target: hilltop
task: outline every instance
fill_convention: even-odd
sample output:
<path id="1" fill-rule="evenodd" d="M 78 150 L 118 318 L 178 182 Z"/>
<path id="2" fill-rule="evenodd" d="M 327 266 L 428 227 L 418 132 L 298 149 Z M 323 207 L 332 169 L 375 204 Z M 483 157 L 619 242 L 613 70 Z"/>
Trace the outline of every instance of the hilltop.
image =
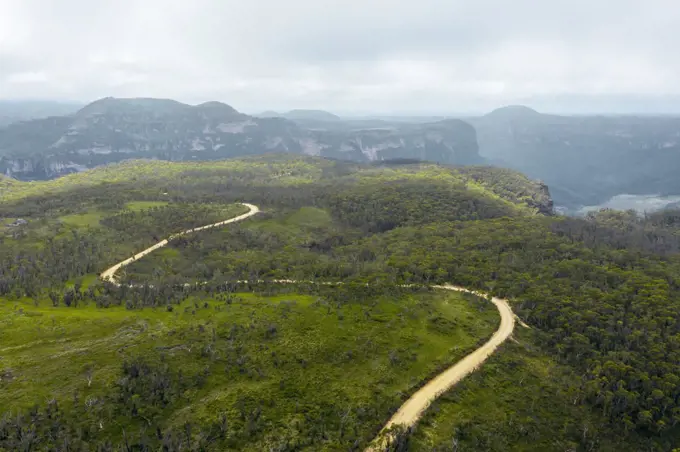
<path id="1" fill-rule="evenodd" d="M 536 118 L 540 116 L 541 114 L 535 110 L 529 107 L 521 105 L 511 105 L 496 109 L 484 115 L 484 118 L 498 119 L 499 120 L 503 119 L 508 120 L 521 119 Z"/>
<path id="2" fill-rule="evenodd" d="M 363 188 L 369 184 L 378 192 L 386 188 L 385 184 L 407 184 L 411 182 L 423 186 L 449 186 L 453 189 L 466 188 L 469 196 L 482 196 L 493 202 L 524 211 L 552 214 L 552 202 L 547 185 L 531 180 L 520 173 L 510 170 L 488 167 L 455 167 L 419 161 L 415 162 L 386 161 L 379 167 L 317 157 L 275 153 L 249 157 L 207 162 L 169 162 L 153 160 L 131 160 L 116 164 L 109 165 L 47 181 L 23 182 L 0 176 L 0 186 L 7 186 L 2 196 L 5 202 L 26 202 L 48 193 L 55 199 L 69 193 L 99 190 L 107 186 L 154 187 L 154 191 L 161 189 L 169 196 L 182 197 L 182 191 L 188 186 L 200 185 L 206 183 L 201 179 L 193 181 L 190 175 L 197 174 L 210 177 L 211 181 L 224 179 L 237 194 L 237 187 L 247 190 L 258 186 L 267 187 L 308 185 L 317 187 L 309 190 L 316 191 L 355 185 L 359 179 Z M 252 196 L 274 196 L 257 193 Z"/>

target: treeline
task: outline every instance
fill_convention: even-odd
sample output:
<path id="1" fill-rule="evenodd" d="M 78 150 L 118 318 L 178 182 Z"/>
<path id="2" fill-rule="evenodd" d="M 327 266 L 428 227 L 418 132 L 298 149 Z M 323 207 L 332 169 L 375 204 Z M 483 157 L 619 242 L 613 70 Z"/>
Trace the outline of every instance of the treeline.
<path id="1" fill-rule="evenodd" d="M 473 220 L 517 215 L 515 209 L 506 202 L 467 189 L 464 183 L 455 184 L 438 182 L 411 181 L 407 179 L 389 181 L 369 187 L 360 185 L 328 197 L 327 203 L 334 216 L 351 226 L 359 228 L 371 233 L 384 232 L 399 226 L 431 223 L 436 221 Z"/>
<path id="2" fill-rule="evenodd" d="M 466 167 L 456 168 L 456 171 L 470 178 L 477 183 L 493 192 L 502 198 L 518 204 L 526 204 L 537 209 L 541 213 L 547 215 L 553 215 L 553 202 L 548 187 L 542 183 L 530 180 L 522 174 L 510 169 L 481 166 L 472 166 Z"/>

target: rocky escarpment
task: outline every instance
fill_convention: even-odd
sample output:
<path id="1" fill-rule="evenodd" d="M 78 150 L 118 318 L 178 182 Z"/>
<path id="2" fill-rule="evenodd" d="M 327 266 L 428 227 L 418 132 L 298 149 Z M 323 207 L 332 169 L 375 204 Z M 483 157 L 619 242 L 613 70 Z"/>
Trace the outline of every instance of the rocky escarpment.
<path id="1" fill-rule="evenodd" d="M 361 161 L 374 161 L 405 158 L 466 165 L 483 163 L 479 155 L 475 131 L 473 127 L 462 121 L 456 119 L 424 124 L 404 124 L 365 129 L 335 130 L 318 130 L 311 132 L 313 142 L 321 144 L 322 148 L 317 150 L 318 155 L 342 159 Z"/>
<path id="2" fill-rule="evenodd" d="M 284 118 L 257 118 L 246 115 L 223 103 L 211 102 L 193 106 L 171 100 L 155 99 L 123 99 L 105 98 L 88 105 L 73 115 L 21 122 L 0 130 L 0 173 L 21 179 L 47 179 L 109 163 L 136 158 L 147 158 L 169 160 L 212 160 L 272 152 L 288 152 L 359 161 L 371 161 L 395 158 L 410 158 L 456 164 L 480 163 L 475 132 L 471 126 L 460 120 L 451 120 L 428 124 L 386 124 L 378 128 L 338 127 L 333 129 L 309 128 Z"/>
<path id="3" fill-rule="evenodd" d="M 537 184 L 536 196 L 532 197 L 532 199 L 528 200 L 528 204 L 533 207 L 537 208 L 538 212 L 545 215 L 553 215 L 555 211 L 554 206 L 554 202 L 551 195 L 548 185 L 542 182 L 543 181 L 538 181 Z"/>
<path id="4" fill-rule="evenodd" d="M 456 169 L 476 183 L 491 191 L 504 199 L 528 205 L 543 215 L 554 215 L 554 205 L 549 186 L 539 180 L 533 180 L 515 170 L 504 168 L 495 168 L 488 166 L 471 166 Z"/>

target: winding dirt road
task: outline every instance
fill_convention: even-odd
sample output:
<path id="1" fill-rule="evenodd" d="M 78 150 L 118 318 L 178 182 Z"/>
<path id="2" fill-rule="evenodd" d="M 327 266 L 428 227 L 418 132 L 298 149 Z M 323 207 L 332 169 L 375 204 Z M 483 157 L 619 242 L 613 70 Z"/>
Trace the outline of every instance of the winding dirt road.
<path id="1" fill-rule="evenodd" d="M 431 380 L 409 398 L 389 420 L 384 429 L 388 429 L 395 425 L 402 425 L 406 427 L 414 425 L 434 399 L 439 396 L 479 367 L 496 349 L 500 345 L 509 338 L 513 331 L 515 322 L 515 317 L 507 301 L 493 296 L 492 301 L 499 311 L 502 319 L 499 328 L 486 343 L 441 373 Z M 432 288 L 471 293 L 486 298 L 486 294 L 451 285 L 440 285 Z"/>
<path id="2" fill-rule="evenodd" d="M 404 403 L 383 428 L 381 433 L 365 451 L 375 452 L 384 450 L 392 439 L 389 435 L 382 434 L 398 424 L 408 428 L 416 424 L 425 411 L 433 401 L 479 367 L 502 343 L 510 337 L 514 329 L 515 317 L 507 300 L 494 297 L 491 300 L 500 313 L 501 320 L 499 328 L 486 343 L 429 381 L 417 391 Z M 118 285 L 115 275 L 120 268 L 127 265 L 168 244 L 170 240 L 179 236 L 244 220 L 255 215 L 260 211 L 258 207 L 252 204 L 242 203 L 250 209 L 248 213 L 221 222 L 187 230 L 171 236 L 102 272 L 100 276 L 104 280 Z M 431 286 L 434 289 L 465 292 L 488 298 L 487 294 L 457 286 L 447 284 Z M 300 281 L 288 280 L 274 280 L 273 282 L 285 284 L 293 284 Z M 320 283 L 324 284 L 342 284 L 340 283 Z"/>
<path id="3" fill-rule="evenodd" d="M 120 262 L 101 273 L 100 277 L 105 281 L 117 284 L 115 275 L 119 269 L 143 257 L 160 248 L 164 247 L 174 238 L 184 235 L 241 221 L 253 216 L 260 212 L 260 209 L 254 205 L 246 203 L 240 203 L 250 209 L 249 212 L 227 220 L 204 226 L 186 230 L 182 232 L 172 235 L 167 239 L 165 239 L 127 259 Z"/>
<path id="4" fill-rule="evenodd" d="M 482 365 L 504 341 L 510 337 L 514 329 L 515 317 L 511 308 L 506 300 L 494 297 L 492 301 L 499 311 L 501 318 L 500 326 L 487 342 L 429 381 L 417 391 L 403 404 L 382 429 L 381 433 L 366 450 L 366 452 L 376 452 L 386 450 L 389 443 L 393 438 L 384 434 L 391 428 L 398 425 L 409 427 L 415 425 L 432 402 Z M 447 284 L 446 285 L 431 286 L 437 289 L 471 293 L 486 298 L 486 294 L 461 287 Z"/>

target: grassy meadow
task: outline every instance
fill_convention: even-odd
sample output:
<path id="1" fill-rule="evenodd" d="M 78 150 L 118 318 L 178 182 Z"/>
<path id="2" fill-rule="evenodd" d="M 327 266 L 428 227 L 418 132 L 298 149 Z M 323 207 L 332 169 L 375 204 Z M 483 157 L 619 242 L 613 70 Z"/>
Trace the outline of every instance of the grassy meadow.
<path id="1" fill-rule="evenodd" d="M 94 430 L 98 442 L 117 437 L 123 427 L 129 435 L 141 435 L 146 421 L 131 416 L 130 407 L 120 402 L 121 365 L 140 359 L 152 366 L 166 366 L 183 374 L 187 386 L 162 408 L 145 406 L 149 419 L 168 429 L 181 429 L 188 421 L 199 426 L 217 422 L 220 415 L 226 416 L 231 427 L 219 447 L 259 451 L 286 441 L 300 441 L 299 447 L 310 450 L 337 450 L 365 443 L 407 395 L 433 373 L 463 356 L 484 340 L 497 328 L 498 314 L 488 302 L 457 293 L 423 292 L 376 295 L 340 305 L 321 293 L 299 294 L 293 286 L 284 290 L 290 293 L 266 295 L 266 286 L 251 292 L 237 292 L 221 296 L 193 295 L 170 310 L 163 308 L 148 308 L 131 311 L 122 307 L 99 308 L 83 302 L 76 307 L 51 307 L 49 300 L 0 301 L 0 404 L 9 412 L 22 412 L 56 399 L 63 411 L 77 413 L 76 425 Z M 244 406 L 259 413 L 251 426 L 242 419 Z M 326 430 L 311 443 L 309 437 L 321 422 Z M 79 412 L 78 402 L 92 405 L 84 412 Z"/>

